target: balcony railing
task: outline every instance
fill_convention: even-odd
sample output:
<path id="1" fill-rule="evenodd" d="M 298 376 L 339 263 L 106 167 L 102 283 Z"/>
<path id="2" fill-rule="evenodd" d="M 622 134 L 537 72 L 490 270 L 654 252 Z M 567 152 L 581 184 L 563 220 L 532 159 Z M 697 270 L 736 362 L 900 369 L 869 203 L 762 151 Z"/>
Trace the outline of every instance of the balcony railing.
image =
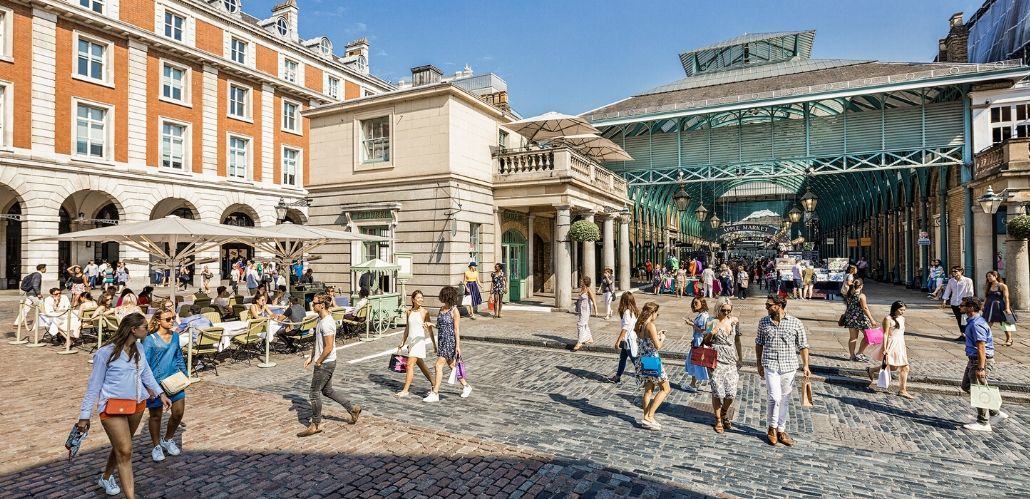
<path id="1" fill-rule="evenodd" d="M 1030 138 L 1012 138 L 996 144 L 975 154 L 974 159 L 974 179 L 978 180 L 1006 171 L 1015 170 L 1030 169 Z"/>
<path id="2" fill-rule="evenodd" d="M 500 183 L 509 182 L 532 181 L 547 178 L 566 176 L 597 188 L 606 193 L 622 198 L 626 197 L 628 186 L 626 180 L 587 157 L 569 148 L 561 147 L 531 150 L 502 150 L 496 153 L 496 169 L 493 181 Z"/>

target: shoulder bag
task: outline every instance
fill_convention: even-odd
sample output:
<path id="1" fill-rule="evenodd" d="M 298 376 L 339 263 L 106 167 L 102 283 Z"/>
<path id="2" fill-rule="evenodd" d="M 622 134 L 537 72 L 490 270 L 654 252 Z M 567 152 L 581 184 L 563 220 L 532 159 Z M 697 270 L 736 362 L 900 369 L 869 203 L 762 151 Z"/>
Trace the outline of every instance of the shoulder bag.
<path id="1" fill-rule="evenodd" d="M 171 396 L 182 391 L 191 384 L 189 378 L 180 371 L 177 372 L 161 380 L 160 384 L 167 395 Z"/>
<path id="2" fill-rule="evenodd" d="M 717 364 L 717 351 L 713 348 L 703 345 L 691 349 L 690 354 L 692 364 L 703 367 L 714 369 Z"/>
<path id="3" fill-rule="evenodd" d="M 661 377 L 662 371 L 662 365 L 660 357 L 656 355 L 650 356 L 641 356 L 641 370 L 640 375 L 648 377 Z"/>
<path id="4" fill-rule="evenodd" d="M 124 415 L 135 414 L 138 403 L 139 395 L 140 374 L 139 361 L 137 358 L 136 365 L 135 388 L 135 398 L 131 400 L 127 399 L 108 399 L 103 412 L 108 415 Z"/>

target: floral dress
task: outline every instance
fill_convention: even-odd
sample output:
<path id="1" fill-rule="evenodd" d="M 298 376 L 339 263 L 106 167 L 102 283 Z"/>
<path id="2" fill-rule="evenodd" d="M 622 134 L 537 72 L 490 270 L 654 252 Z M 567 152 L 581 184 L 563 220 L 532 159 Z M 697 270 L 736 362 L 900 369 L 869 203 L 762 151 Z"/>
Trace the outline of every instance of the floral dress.
<path id="1" fill-rule="evenodd" d="M 641 336 L 637 339 L 639 356 L 633 358 L 634 365 L 637 373 L 642 373 L 642 357 L 649 356 L 658 356 L 658 352 L 648 336 Z M 657 377 L 646 376 L 638 374 L 637 378 L 637 383 L 642 384 L 647 382 L 651 382 L 656 385 L 669 380 L 663 363 L 661 370 L 661 374 Z M 647 334 L 645 329 L 644 335 Z"/>
<path id="2" fill-rule="evenodd" d="M 454 324 L 454 320 L 451 314 L 452 308 L 448 308 L 446 311 L 442 310 L 437 317 L 437 334 L 438 356 L 452 361 L 456 356 L 456 342 Z"/>
<path id="3" fill-rule="evenodd" d="M 872 328 L 872 324 L 861 306 L 861 294 L 853 297 L 844 297 L 846 308 L 844 316 L 844 328 L 863 330 Z"/>
<path id="4" fill-rule="evenodd" d="M 712 397 L 733 399 L 737 393 L 739 377 L 737 366 L 738 359 L 735 344 L 735 338 L 741 335 L 737 326 L 732 326 L 728 332 L 724 327 L 714 332 L 712 339 L 712 347 L 717 351 L 717 364 L 715 368 L 710 370 Z"/>
<path id="5" fill-rule="evenodd" d="M 503 271 L 499 272 L 491 272 L 491 278 L 492 282 L 491 293 L 496 296 L 502 296 L 507 292 L 506 285 L 506 277 Z"/>

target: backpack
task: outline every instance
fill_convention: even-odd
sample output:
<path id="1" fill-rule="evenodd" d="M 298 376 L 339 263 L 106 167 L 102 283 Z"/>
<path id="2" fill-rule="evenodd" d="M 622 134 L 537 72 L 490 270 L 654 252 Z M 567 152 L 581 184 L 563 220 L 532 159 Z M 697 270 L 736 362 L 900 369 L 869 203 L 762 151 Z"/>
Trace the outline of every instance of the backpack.
<path id="1" fill-rule="evenodd" d="M 20 290 L 25 292 L 29 292 L 33 291 L 32 282 L 32 278 L 35 273 L 32 273 L 25 276 L 22 281 L 20 285 Z"/>

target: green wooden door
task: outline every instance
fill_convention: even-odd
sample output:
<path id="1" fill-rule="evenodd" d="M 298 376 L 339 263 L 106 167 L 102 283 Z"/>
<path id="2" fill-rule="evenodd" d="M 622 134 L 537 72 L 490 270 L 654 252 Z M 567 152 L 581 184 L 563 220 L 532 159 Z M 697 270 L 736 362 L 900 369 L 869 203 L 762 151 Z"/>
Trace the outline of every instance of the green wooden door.
<path id="1" fill-rule="evenodd" d="M 509 291 L 507 297 L 509 301 L 518 301 L 525 297 L 526 293 L 525 288 L 526 272 L 528 267 L 527 260 L 527 241 L 521 233 L 515 230 L 508 230 L 502 236 L 502 258 L 509 281 Z"/>

